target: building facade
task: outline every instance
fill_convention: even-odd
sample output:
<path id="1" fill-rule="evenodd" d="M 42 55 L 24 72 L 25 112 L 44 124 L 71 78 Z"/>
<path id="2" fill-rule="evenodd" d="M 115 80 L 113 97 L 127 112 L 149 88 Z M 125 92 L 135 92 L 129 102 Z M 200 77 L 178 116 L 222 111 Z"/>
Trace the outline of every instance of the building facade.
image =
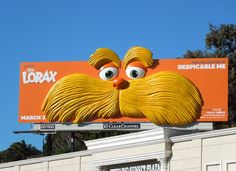
<path id="1" fill-rule="evenodd" d="M 47 157 L 38 158 L 19 161 L 0 164 L 0 171 L 236 171 L 236 128 L 218 130 L 203 132 L 194 132 L 190 130 L 186 130 L 167 128 L 160 128 L 154 130 L 144 131 L 117 136 L 88 141 L 86 143 L 88 150 Z"/>

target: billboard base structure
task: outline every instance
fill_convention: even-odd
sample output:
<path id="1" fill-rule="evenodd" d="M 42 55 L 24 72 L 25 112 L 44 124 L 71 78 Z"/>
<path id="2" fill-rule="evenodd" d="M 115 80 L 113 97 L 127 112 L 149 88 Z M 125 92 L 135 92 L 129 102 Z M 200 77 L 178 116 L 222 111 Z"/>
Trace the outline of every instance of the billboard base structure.
<path id="1" fill-rule="evenodd" d="M 0 164 L 0 170 L 4 171 L 41 170 L 52 170 L 63 171 L 65 170 L 76 171 L 80 170 L 85 171 L 101 171 L 134 170 L 151 170 L 160 171 L 193 170 L 197 171 L 204 170 L 220 170 L 235 171 L 236 163 L 236 151 L 235 147 L 236 143 L 236 128 L 230 128 L 226 129 L 223 129 L 198 133 L 188 131 L 184 131 L 169 129 L 159 129 L 110 137 L 87 141 L 85 142 L 88 149 L 85 151 L 80 151 L 76 152 L 50 156 L 30 159 Z"/>
<path id="2" fill-rule="evenodd" d="M 89 122 L 91 123 L 70 124 L 70 123 L 65 124 L 57 123 L 34 123 L 32 129 L 25 131 L 16 131 L 13 133 L 26 133 L 47 134 L 52 134 L 58 132 L 64 132 L 69 131 L 67 132 L 86 131 L 140 131 L 156 129 L 161 128 L 169 128 L 167 127 L 161 127 L 152 123 L 145 122 L 141 123 L 93 123 Z M 187 130 L 206 131 L 213 130 L 213 123 L 205 122 L 207 123 L 194 123 L 186 127 L 170 127 L 176 129 L 183 130 Z"/>

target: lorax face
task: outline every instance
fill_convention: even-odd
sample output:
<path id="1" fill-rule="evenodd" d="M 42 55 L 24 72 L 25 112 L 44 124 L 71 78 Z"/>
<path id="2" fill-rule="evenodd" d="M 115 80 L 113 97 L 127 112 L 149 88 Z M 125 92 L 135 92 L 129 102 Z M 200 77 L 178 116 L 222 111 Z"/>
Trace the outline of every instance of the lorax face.
<path id="1" fill-rule="evenodd" d="M 90 55 L 89 63 L 98 70 L 99 79 L 90 77 L 83 74 L 74 74 L 66 76 L 54 84 L 46 96 L 42 105 L 42 110 L 46 114 L 46 118 L 52 122 L 66 122 L 71 121 L 75 123 L 90 121 L 94 118 L 108 118 L 124 116 L 135 118 L 146 118 L 156 124 L 164 126 L 182 126 L 190 124 L 196 120 L 201 109 L 202 103 L 201 97 L 199 91 L 191 81 L 177 73 L 166 71 L 158 72 L 146 77 L 147 68 L 153 67 L 152 53 L 146 48 L 136 46 L 129 49 L 125 56 L 121 68 L 121 63 L 116 53 L 106 48 L 97 49 L 94 54 Z M 127 79 L 121 78 L 119 74 L 124 67 Z"/>

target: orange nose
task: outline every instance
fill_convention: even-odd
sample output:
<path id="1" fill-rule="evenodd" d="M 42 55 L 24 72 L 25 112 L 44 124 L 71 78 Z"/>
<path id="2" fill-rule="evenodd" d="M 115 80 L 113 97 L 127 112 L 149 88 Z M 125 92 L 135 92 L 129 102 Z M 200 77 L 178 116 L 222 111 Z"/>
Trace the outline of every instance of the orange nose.
<path id="1" fill-rule="evenodd" d="M 127 81 L 125 79 L 118 77 L 119 78 L 115 78 L 113 81 L 113 86 L 117 89 L 122 89 L 126 87 L 126 85 Z"/>

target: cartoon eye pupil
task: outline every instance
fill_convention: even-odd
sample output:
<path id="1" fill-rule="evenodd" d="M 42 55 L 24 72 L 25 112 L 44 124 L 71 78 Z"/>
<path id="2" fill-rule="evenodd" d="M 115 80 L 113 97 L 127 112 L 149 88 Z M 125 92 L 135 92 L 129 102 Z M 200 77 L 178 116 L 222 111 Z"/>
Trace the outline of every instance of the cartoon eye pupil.
<path id="1" fill-rule="evenodd" d="M 114 67 L 107 67 L 109 68 L 105 68 L 100 71 L 99 75 L 102 80 L 113 80 L 116 76 L 117 78 L 118 72 L 118 68 Z"/>
<path id="2" fill-rule="evenodd" d="M 113 72 L 109 70 L 105 73 L 105 77 L 109 79 L 113 77 Z"/>
<path id="3" fill-rule="evenodd" d="M 133 78 L 137 78 L 138 76 L 138 71 L 134 70 L 133 69 L 130 73 L 130 74 Z"/>
<path id="4" fill-rule="evenodd" d="M 131 66 L 133 67 L 128 67 L 126 70 L 126 74 L 130 79 L 134 79 L 143 78 L 144 77 L 146 72 L 145 69 L 139 67 L 135 67 Z"/>

